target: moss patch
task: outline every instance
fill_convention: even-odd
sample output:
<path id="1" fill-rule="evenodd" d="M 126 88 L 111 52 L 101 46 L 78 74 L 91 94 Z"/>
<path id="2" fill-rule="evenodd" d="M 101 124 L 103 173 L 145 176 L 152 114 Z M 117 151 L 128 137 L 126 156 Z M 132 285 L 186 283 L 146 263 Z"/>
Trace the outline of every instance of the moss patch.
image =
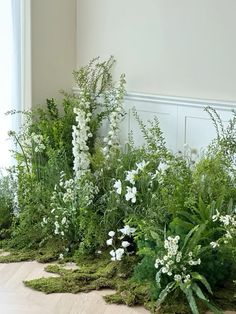
<path id="1" fill-rule="evenodd" d="M 45 270 L 50 273 L 60 275 L 57 277 L 41 278 L 23 282 L 26 286 L 48 294 L 53 293 L 71 293 L 88 292 L 93 290 L 97 290 L 105 288 L 117 290 L 114 294 L 104 296 L 105 301 L 108 303 L 125 304 L 129 306 L 142 305 L 152 313 L 157 313 L 156 303 L 150 292 L 153 288 L 149 283 L 144 281 L 138 282 L 132 279 L 134 265 L 137 265 L 137 259 L 134 257 L 127 258 L 120 262 L 111 262 L 110 259 L 102 257 L 92 258 L 69 258 L 65 260 L 73 261 L 80 267 L 77 269 L 65 269 L 63 264 L 54 264 L 46 266 Z M 4 256 L 0 256 L 0 262 L 5 263 L 16 262 L 30 260 L 36 260 L 42 262 L 53 261 L 57 259 L 59 254 L 57 250 L 48 248 L 37 251 L 10 251 L 10 255 Z M 190 314 L 190 309 L 184 297 L 180 295 L 170 295 L 157 314 Z M 217 290 L 215 294 L 214 301 L 218 306 L 225 310 L 236 310 L 235 286 L 230 284 Z M 205 313 L 206 309 L 205 305 L 198 303 L 199 313 Z"/>
<path id="2" fill-rule="evenodd" d="M 115 289 L 116 293 L 109 295 L 103 297 L 107 303 L 125 304 L 129 306 L 142 305 L 152 313 L 167 314 L 189 314 L 190 310 L 184 296 L 180 294 L 169 296 L 162 308 L 157 311 L 156 306 L 156 302 L 151 297 L 150 292 L 151 288 L 149 283 L 145 282 L 136 282 L 131 278 L 133 270 L 133 265 L 135 265 L 135 259 L 128 259 L 121 262 L 110 262 L 109 259 L 93 259 L 76 261 L 80 267 L 75 270 L 70 270 L 63 268 L 63 265 L 56 264 L 48 266 L 44 269 L 48 272 L 59 275 L 59 277 L 42 278 L 23 282 L 26 286 L 46 293 L 56 293 L 63 292 L 68 293 L 88 292 L 92 290 L 97 290 L 105 288 Z M 218 290 L 213 301 L 220 307 L 225 310 L 236 310 L 235 287 L 228 285 Z M 205 313 L 207 309 L 205 305 L 198 302 L 199 313 Z"/>
<path id="3" fill-rule="evenodd" d="M 5 251 L 11 253 L 7 255 L 0 255 L 0 263 L 8 263 L 26 261 L 30 261 L 35 260 L 42 263 L 51 262 L 57 260 L 60 253 L 56 247 L 50 246 L 46 247 L 36 250 L 20 249 L 22 250 L 15 250 L 6 246 L 7 247 L 3 247 L 2 252 L 4 252 Z"/>

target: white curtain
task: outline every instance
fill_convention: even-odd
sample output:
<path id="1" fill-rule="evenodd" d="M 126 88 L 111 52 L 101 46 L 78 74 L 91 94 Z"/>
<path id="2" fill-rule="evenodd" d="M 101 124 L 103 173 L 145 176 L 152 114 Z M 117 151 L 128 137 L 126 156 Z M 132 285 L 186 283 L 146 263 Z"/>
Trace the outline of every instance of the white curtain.
<path id="1" fill-rule="evenodd" d="M 2 169 L 11 165 L 11 154 L 9 151 L 12 147 L 12 143 L 8 137 L 8 131 L 17 129 L 19 125 L 19 116 L 6 115 L 5 113 L 12 110 L 19 110 L 20 108 L 21 74 L 21 54 L 20 56 L 21 49 L 20 36 L 21 32 L 20 25 L 20 0 L 0 0 L 0 168 Z"/>

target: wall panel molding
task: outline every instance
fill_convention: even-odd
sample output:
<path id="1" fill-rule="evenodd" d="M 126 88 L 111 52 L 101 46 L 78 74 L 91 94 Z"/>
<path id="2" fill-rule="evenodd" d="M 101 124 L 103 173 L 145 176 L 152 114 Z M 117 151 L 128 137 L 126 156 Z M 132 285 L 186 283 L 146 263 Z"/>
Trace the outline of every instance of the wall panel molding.
<path id="1" fill-rule="evenodd" d="M 183 151 L 186 143 L 200 154 L 213 139 L 216 135 L 215 129 L 210 118 L 208 113 L 203 109 L 209 106 L 217 110 L 225 126 L 232 115 L 232 111 L 236 109 L 236 102 L 189 98 L 148 94 L 132 92 L 128 92 L 125 97 L 124 105 L 127 115 L 122 123 L 120 136 L 122 144 L 128 140 L 128 134 L 132 131 L 135 144 L 140 146 L 144 141 L 137 122 L 134 117 L 132 111 L 134 107 L 135 109 L 142 120 L 146 123 L 151 120 L 156 116 L 159 120 L 160 126 L 166 141 L 167 147 L 174 152 Z M 106 128 L 103 128 L 102 134 L 106 135 Z M 78 92 L 78 88 L 74 88 L 74 93 Z"/>
<path id="2" fill-rule="evenodd" d="M 137 93 L 128 92 L 125 98 L 125 108 L 127 112 L 127 116 L 124 122 L 127 126 L 122 129 L 121 136 L 123 141 L 126 137 L 124 132 L 133 132 L 136 145 L 142 144 L 143 140 L 137 125 L 133 122 L 132 111 L 132 107 L 136 108 L 137 112 L 143 120 L 145 122 L 155 116 L 159 119 L 161 128 L 165 137 L 167 145 L 173 152 L 183 151 L 184 145 L 187 144 L 199 152 L 205 149 L 205 147 L 209 144 L 216 134 L 214 127 L 208 114 L 204 109 L 209 106 L 217 110 L 221 117 L 223 122 L 225 125 L 232 115 L 232 110 L 236 110 L 236 102 L 187 98 L 183 97 L 178 97 L 158 95 Z"/>

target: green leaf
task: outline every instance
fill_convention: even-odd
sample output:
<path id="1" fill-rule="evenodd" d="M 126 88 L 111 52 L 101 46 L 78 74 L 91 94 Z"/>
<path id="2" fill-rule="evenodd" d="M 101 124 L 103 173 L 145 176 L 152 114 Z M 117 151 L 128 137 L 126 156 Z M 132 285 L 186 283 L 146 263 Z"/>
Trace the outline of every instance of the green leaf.
<path id="1" fill-rule="evenodd" d="M 212 290 L 209 283 L 208 282 L 204 276 L 196 272 L 192 272 L 191 274 L 193 278 L 201 282 L 205 287 L 208 291 L 209 293 L 213 294 Z"/>
<path id="2" fill-rule="evenodd" d="M 193 283 L 192 286 L 192 288 L 196 294 L 199 298 L 206 301 L 207 302 L 208 302 L 210 301 L 206 298 L 201 289 L 196 283 Z"/>
<path id="3" fill-rule="evenodd" d="M 185 288 L 181 285 L 180 286 L 181 290 L 185 293 L 187 299 L 190 307 L 193 314 L 199 314 L 199 313 L 193 293 L 191 286 L 188 288 L 187 289 Z"/>
<path id="4" fill-rule="evenodd" d="M 156 279 L 157 287 L 160 288 L 161 288 L 160 282 L 161 280 L 161 270 L 159 270 L 156 275 Z"/>
<path id="5" fill-rule="evenodd" d="M 163 289 L 159 295 L 159 297 L 157 301 L 157 307 L 158 307 L 162 304 L 169 293 L 173 290 L 174 290 L 176 283 L 174 282 L 170 282 L 172 283 L 167 284 L 167 286 Z"/>
<path id="6" fill-rule="evenodd" d="M 199 228 L 199 225 L 196 226 L 192 229 L 191 229 L 185 238 L 184 243 L 181 250 L 183 251 L 186 246 L 187 245 L 189 240 L 194 232 Z"/>
<path id="7" fill-rule="evenodd" d="M 204 223 L 204 224 L 197 226 L 199 227 L 195 230 L 194 230 L 192 238 L 190 239 L 188 244 L 188 248 L 190 251 L 194 249 L 194 248 L 199 242 L 202 236 L 202 233 L 205 231 L 207 223 Z"/>
<path id="8" fill-rule="evenodd" d="M 211 311 L 213 311 L 214 314 L 224 314 L 224 312 L 216 307 L 212 304 L 208 302 L 206 302 L 203 300 L 204 303 L 206 303 L 206 304 Z"/>

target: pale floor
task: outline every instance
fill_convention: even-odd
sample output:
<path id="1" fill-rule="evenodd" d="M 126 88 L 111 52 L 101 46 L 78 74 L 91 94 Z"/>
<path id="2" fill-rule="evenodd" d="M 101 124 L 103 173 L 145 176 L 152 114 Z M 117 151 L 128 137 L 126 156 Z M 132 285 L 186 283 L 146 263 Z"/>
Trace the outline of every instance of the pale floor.
<path id="1" fill-rule="evenodd" d="M 109 290 L 98 291 L 94 291 L 86 294 L 82 293 L 76 295 L 70 294 L 56 294 L 46 295 L 40 292 L 35 291 L 25 287 L 22 281 L 45 276 L 53 276 L 43 271 L 45 266 L 46 265 L 35 262 L 21 262 L 23 263 L 0 264 L 0 314 L 145 314 L 150 313 L 141 307 L 130 308 L 122 305 L 107 305 L 101 296 L 110 292 Z M 235 314 L 236 312 L 226 312 L 229 314 Z"/>
<path id="2" fill-rule="evenodd" d="M 72 294 L 55 294 L 47 295 L 30 289 L 24 286 L 23 281 L 35 278 L 51 276 L 53 275 L 45 272 L 44 271 L 45 264 L 40 264 L 36 262 L 21 262 L 23 263 L 0 264 L 0 314 L 143 314 L 150 313 L 141 307 L 130 308 L 122 305 L 107 305 L 101 296 L 111 292 L 107 290 L 99 291 L 95 291 L 85 294 L 86 293 Z"/>

